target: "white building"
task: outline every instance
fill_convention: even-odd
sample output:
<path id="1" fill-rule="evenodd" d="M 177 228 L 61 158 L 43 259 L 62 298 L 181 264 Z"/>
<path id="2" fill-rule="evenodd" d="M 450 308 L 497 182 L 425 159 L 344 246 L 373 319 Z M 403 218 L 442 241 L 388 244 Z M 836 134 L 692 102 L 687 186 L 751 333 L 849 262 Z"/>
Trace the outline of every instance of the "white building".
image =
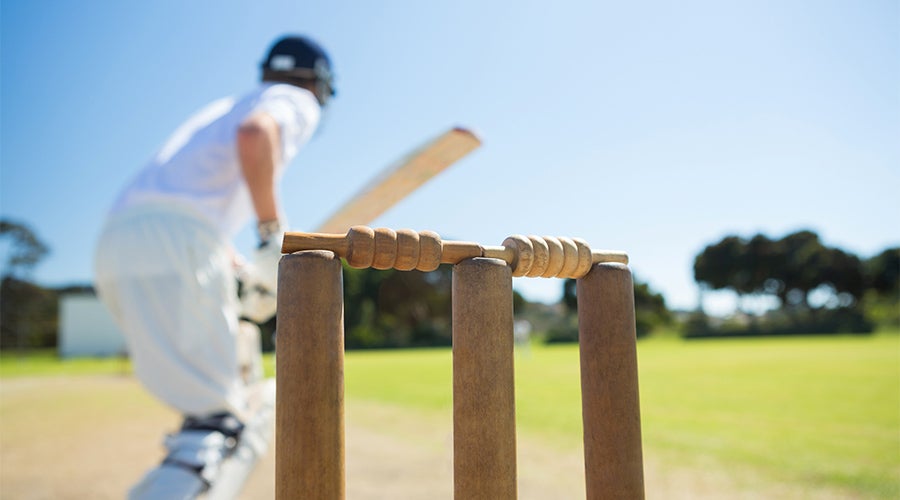
<path id="1" fill-rule="evenodd" d="M 77 294 L 65 294 L 60 298 L 59 321 L 59 335 L 58 352 L 61 357 L 99 357 L 124 355 L 126 351 L 126 345 L 122 335 L 114 323 L 112 318 L 108 311 L 95 295 L 91 293 L 79 293 Z"/>

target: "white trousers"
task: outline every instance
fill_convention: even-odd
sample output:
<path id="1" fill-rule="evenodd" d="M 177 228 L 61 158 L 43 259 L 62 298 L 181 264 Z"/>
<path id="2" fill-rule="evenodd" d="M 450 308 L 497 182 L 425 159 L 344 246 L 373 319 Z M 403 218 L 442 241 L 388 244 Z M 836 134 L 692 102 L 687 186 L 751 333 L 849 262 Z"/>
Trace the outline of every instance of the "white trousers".
<path id="1" fill-rule="evenodd" d="M 99 240 L 95 255 L 96 288 L 101 299 L 107 306 L 126 339 L 136 375 L 151 393 L 183 414 L 199 416 L 228 410 L 241 417 L 246 411 L 247 390 L 241 377 L 238 360 L 239 309 L 231 248 L 211 225 L 184 209 L 155 205 L 129 209 L 108 219 Z"/>

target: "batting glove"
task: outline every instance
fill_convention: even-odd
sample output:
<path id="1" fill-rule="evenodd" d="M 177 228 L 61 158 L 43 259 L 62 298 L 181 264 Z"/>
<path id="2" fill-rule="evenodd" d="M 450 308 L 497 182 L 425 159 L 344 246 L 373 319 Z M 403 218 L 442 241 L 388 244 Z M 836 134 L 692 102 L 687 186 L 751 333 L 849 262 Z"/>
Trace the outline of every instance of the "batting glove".
<path id="1" fill-rule="evenodd" d="M 276 314 L 276 299 L 278 267 L 281 256 L 281 245 L 284 233 L 278 220 L 258 223 L 258 232 L 260 239 L 260 244 L 253 254 L 251 262 L 242 266 L 238 273 L 241 284 L 241 292 L 240 297 L 242 309 L 242 316 L 257 323 L 264 323 Z"/>

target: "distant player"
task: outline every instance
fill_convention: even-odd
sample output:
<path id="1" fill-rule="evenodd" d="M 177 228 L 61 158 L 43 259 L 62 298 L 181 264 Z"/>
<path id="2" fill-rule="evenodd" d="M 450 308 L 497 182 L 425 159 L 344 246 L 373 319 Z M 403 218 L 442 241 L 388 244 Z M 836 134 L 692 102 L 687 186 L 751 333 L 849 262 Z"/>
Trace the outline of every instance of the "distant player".
<path id="1" fill-rule="evenodd" d="M 322 108 L 334 94 L 331 61 L 319 44 L 303 36 L 288 36 L 276 41 L 262 64 L 262 85 L 243 95 L 214 101 L 187 120 L 119 195 L 111 210 L 96 247 L 95 266 L 97 291 L 126 337 L 136 376 L 152 394 L 184 415 L 183 427 L 166 438 L 167 457 L 129 492 L 133 499 L 188 499 L 204 493 L 211 499 L 234 497 L 259 454 L 264 452 L 272 425 L 273 387 L 261 379 L 258 331 L 240 318 L 263 322 L 274 316 L 277 267 L 285 221 L 276 194 L 282 172 L 318 128 Z M 236 253 L 231 240 L 251 220 L 256 224 L 260 245 L 247 265 Z M 239 298 L 237 278 L 242 280 Z"/>

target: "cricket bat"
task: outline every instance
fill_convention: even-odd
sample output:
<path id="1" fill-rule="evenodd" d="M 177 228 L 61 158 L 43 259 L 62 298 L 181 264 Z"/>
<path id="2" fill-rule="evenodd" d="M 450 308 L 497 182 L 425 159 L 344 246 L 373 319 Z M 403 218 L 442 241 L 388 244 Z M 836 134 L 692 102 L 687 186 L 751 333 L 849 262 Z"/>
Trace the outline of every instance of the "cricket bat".
<path id="1" fill-rule="evenodd" d="M 368 224 L 436 175 L 481 145 L 481 141 L 472 131 L 459 127 L 455 127 L 422 145 L 386 168 L 327 219 L 314 231 L 321 233 L 345 233 L 351 226 Z"/>

